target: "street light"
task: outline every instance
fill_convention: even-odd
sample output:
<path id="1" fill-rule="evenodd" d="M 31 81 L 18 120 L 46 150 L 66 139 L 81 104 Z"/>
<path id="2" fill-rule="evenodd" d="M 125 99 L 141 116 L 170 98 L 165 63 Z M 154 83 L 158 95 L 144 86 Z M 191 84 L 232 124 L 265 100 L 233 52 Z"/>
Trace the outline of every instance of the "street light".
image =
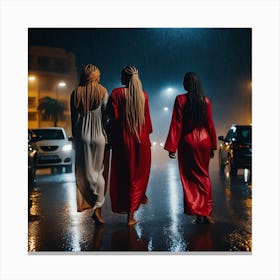
<path id="1" fill-rule="evenodd" d="M 66 85 L 66 83 L 64 82 L 59 82 L 58 85 L 60 87 L 65 87 Z"/>
<path id="2" fill-rule="evenodd" d="M 30 81 L 35 81 L 36 79 L 36 77 L 34 76 L 29 76 L 28 79 Z"/>
<path id="3" fill-rule="evenodd" d="M 175 88 L 171 87 L 167 87 L 165 90 L 165 94 L 169 96 L 173 96 L 175 93 Z"/>
<path id="4" fill-rule="evenodd" d="M 58 101 L 59 97 L 61 94 L 62 92 L 64 95 L 64 91 L 61 91 L 59 90 L 66 87 L 66 83 L 63 81 L 59 82 L 58 81 L 57 88 L 57 99 Z"/>
<path id="5" fill-rule="evenodd" d="M 168 111 L 170 109 L 168 107 L 164 107 L 163 109 L 164 111 Z"/>

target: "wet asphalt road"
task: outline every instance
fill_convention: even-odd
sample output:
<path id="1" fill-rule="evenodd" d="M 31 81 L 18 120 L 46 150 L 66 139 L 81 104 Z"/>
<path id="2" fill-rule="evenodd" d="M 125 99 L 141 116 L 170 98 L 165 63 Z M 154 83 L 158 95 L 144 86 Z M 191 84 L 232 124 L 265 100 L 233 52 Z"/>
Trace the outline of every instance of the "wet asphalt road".
<path id="1" fill-rule="evenodd" d="M 224 173 L 219 172 L 216 154 L 210 165 L 210 171 L 212 186 L 214 209 L 212 214 L 216 224 L 210 225 L 201 224 L 197 225 L 192 224 L 193 216 L 188 216 L 183 213 L 183 196 L 176 160 L 167 159 L 167 153 L 159 149 L 153 151 L 153 159 L 150 179 L 147 192 L 150 202 L 146 205 L 142 205 L 135 215 L 138 222 L 134 227 L 127 227 L 126 222 L 127 215 L 112 214 L 108 192 L 106 201 L 101 213 L 107 223 L 103 226 L 96 226 L 91 217 L 91 209 L 79 214 L 76 210 L 75 178 L 74 173 L 66 174 L 51 174 L 49 169 L 37 171 L 37 179 L 31 196 L 32 204 L 28 226 L 28 252 L 118 252 L 138 252 L 143 251 L 167 253 L 172 252 L 226 252 L 239 251 L 252 253 L 252 232 L 251 228 L 252 210 L 252 185 L 245 182 L 243 170 L 239 170 L 237 178 L 230 178 L 226 169 Z"/>

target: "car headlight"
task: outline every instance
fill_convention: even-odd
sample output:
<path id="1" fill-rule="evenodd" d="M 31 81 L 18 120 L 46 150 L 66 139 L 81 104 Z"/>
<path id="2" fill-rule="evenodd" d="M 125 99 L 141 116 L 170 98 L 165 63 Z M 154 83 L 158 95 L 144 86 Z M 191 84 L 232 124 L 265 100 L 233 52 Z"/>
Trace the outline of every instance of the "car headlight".
<path id="1" fill-rule="evenodd" d="M 72 149 L 72 144 L 67 144 L 63 146 L 62 149 L 62 150 L 66 152 L 67 151 L 73 150 Z"/>

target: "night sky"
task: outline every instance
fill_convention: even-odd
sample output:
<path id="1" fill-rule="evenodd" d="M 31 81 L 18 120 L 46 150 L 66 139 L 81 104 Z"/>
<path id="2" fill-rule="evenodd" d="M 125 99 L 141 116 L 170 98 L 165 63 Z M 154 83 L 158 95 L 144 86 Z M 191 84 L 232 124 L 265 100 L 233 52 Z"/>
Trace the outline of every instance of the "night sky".
<path id="1" fill-rule="evenodd" d="M 189 71 L 197 72 L 201 79 L 204 94 L 209 97 L 212 103 L 214 120 L 218 134 L 225 134 L 229 126 L 233 123 L 252 123 L 251 115 L 252 111 L 251 105 L 252 99 L 251 89 L 252 69 L 252 55 L 251 28 L 84 28 L 48 28 L 38 29 L 30 28 L 28 34 L 28 44 L 35 46 L 50 46 L 62 48 L 75 54 L 78 76 L 83 66 L 89 63 L 95 64 L 101 71 L 101 82 L 110 93 L 114 87 L 120 86 L 120 73 L 122 68 L 127 65 L 134 65 L 138 68 L 143 87 L 149 97 L 152 119 L 154 127 L 153 137 L 163 139 L 154 139 L 160 141 L 165 140 L 170 120 L 172 108 L 176 94 L 184 93 L 182 82 L 185 73 Z M 168 107 L 169 111 L 164 111 L 163 107 Z M 166 88 L 172 88 L 169 92 Z"/>

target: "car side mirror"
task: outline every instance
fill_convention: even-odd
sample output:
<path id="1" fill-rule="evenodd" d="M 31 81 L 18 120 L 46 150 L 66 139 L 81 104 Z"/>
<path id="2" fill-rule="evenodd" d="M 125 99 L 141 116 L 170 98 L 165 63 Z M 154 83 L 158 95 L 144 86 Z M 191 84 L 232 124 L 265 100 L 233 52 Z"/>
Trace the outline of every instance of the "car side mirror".
<path id="1" fill-rule="evenodd" d="M 68 139 L 69 141 L 73 141 L 73 137 L 71 136 L 69 136 Z"/>
<path id="2" fill-rule="evenodd" d="M 224 136 L 218 136 L 218 140 L 223 141 L 224 141 Z"/>

